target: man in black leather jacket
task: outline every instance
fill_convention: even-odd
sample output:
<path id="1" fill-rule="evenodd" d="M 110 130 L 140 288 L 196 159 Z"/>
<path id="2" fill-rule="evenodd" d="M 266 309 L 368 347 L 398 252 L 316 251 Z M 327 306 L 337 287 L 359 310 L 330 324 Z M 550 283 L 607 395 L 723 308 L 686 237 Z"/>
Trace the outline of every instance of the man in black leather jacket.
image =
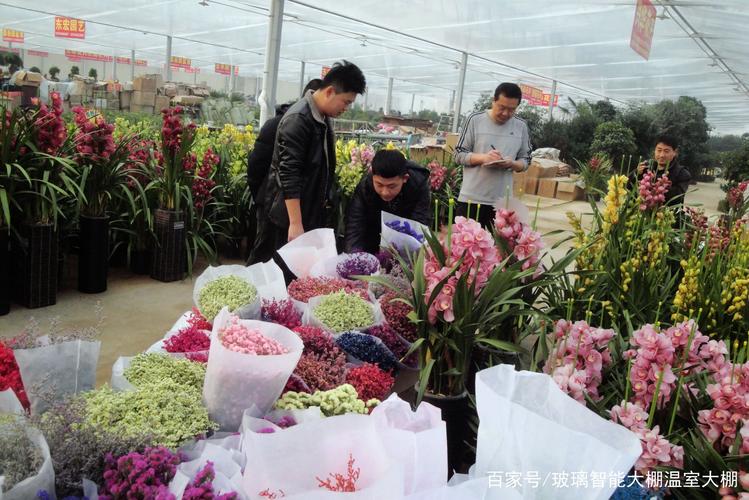
<path id="1" fill-rule="evenodd" d="M 364 75 L 356 65 L 344 61 L 333 65 L 323 80 L 321 88 L 313 92 L 307 92 L 303 98 L 289 108 L 281 120 L 278 128 L 270 170 L 260 189 L 263 227 L 259 228 L 250 262 L 257 262 L 261 249 L 270 247 L 275 250 L 309 230 L 325 227 L 326 211 L 335 172 L 335 140 L 330 118 L 339 116 L 353 103 L 357 95 L 364 93 L 366 86 Z"/>
<path id="2" fill-rule="evenodd" d="M 267 261 L 272 258 L 275 249 L 270 238 L 265 238 L 258 232 L 267 231 L 270 227 L 263 222 L 268 218 L 262 207 L 262 199 L 263 195 L 261 187 L 270 170 L 274 149 L 277 131 L 281 120 L 286 112 L 294 102 L 276 106 L 276 115 L 264 123 L 259 132 L 247 161 L 247 183 L 253 198 L 253 204 L 251 216 L 255 218 L 256 222 L 255 238 L 260 240 L 262 245 L 254 249 L 250 264 Z M 302 93 L 302 98 L 310 90 L 314 91 L 320 88 L 322 80 L 317 78 L 309 81 Z"/>
<path id="3" fill-rule="evenodd" d="M 379 249 L 381 230 L 381 212 L 385 211 L 401 217 L 405 217 L 429 225 L 430 221 L 430 202 L 429 171 L 415 163 L 407 160 L 398 150 L 379 150 L 373 158 L 371 170 L 358 184 L 348 208 L 345 235 L 345 248 L 346 252 L 359 251 L 374 253 Z"/>

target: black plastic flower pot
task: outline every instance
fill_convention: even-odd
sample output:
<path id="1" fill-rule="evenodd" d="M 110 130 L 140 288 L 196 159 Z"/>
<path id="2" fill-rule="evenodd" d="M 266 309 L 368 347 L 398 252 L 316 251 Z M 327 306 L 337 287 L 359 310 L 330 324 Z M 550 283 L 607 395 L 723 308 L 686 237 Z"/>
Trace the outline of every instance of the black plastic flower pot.
<path id="1" fill-rule="evenodd" d="M 11 293 L 10 272 L 10 240 L 7 228 L 0 228 L 0 316 L 8 314 L 10 310 Z"/>
<path id="2" fill-rule="evenodd" d="M 18 236 L 12 240 L 11 248 L 12 256 L 12 271 L 15 295 L 16 301 L 27 308 L 38 308 L 55 304 L 58 284 L 58 239 L 54 224 L 36 224 L 19 226 Z"/>
<path id="3" fill-rule="evenodd" d="M 107 280 L 109 264 L 109 217 L 91 217 L 81 215 L 79 219 L 80 228 L 78 270 L 78 290 L 83 293 L 101 293 L 107 290 Z"/>
<path id="4" fill-rule="evenodd" d="M 148 249 L 135 249 L 131 252 L 130 259 L 130 269 L 132 273 L 139 275 L 149 275 L 151 268 L 152 252 Z"/>
<path id="5" fill-rule="evenodd" d="M 433 405 L 441 410 L 443 420 L 446 424 L 448 461 L 448 476 L 452 476 L 454 472 L 466 473 L 470 465 L 470 455 L 467 444 L 471 439 L 472 432 L 470 426 L 471 410 L 468 391 L 458 396 L 447 396 L 437 395 L 426 392 L 421 400 Z"/>
<path id="6" fill-rule="evenodd" d="M 482 344 L 477 344 L 473 347 L 466 380 L 466 388 L 472 395 L 474 392 L 476 373 L 484 369 L 503 364 L 509 364 L 514 366 L 516 370 L 520 370 L 520 358 L 518 353 L 496 349 Z"/>
<path id="7" fill-rule="evenodd" d="M 152 256 L 151 277 L 161 282 L 171 282 L 180 280 L 185 276 L 187 262 L 185 254 L 186 236 L 184 213 L 180 211 L 172 211 L 157 209 L 154 216 L 154 230 L 157 242 Z"/>

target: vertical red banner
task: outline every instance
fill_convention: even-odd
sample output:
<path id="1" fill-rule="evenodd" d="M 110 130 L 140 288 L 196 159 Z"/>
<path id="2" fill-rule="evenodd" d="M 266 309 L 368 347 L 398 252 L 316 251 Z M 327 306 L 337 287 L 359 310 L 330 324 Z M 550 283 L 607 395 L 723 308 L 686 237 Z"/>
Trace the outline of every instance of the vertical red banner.
<path id="1" fill-rule="evenodd" d="M 638 0 L 631 34 L 630 47 L 647 61 L 649 59 L 654 31 L 655 22 L 657 13 L 655 8 L 650 0 Z"/>

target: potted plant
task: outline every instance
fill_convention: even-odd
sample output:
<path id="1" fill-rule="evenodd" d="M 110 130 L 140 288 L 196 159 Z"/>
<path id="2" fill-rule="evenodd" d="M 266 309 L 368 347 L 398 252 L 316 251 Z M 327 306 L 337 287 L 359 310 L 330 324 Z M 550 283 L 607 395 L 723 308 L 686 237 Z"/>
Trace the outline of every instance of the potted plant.
<path id="1" fill-rule="evenodd" d="M 88 76 L 93 79 L 96 80 L 98 79 L 98 73 L 96 69 L 95 68 L 91 68 L 89 71 Z"/>
<path id="2" fill-rule="evenodd" d="M 606 155 L 595 155 L 586 163 L 575 160 L 578 164 L 580 177 L 588 200 L 594 202 L 600 200 L 601 194 L 605 192 L 607 182 L 612 170 L 612 162 Z"/>
<path id="3" fill-rule="evenodd" d="M 57 77 L 57 76 L 60 72 L 60 69 L 56 66 L 51 66 L 49 70 L 50 80 L 53 81 L 59 81 Z"/>
<path id="4" fill-rule="evenodd" d="M 130 192 L 131 186 L 139 183 L 128 165 L 130 153 L 130 144 L 134 138 L 130 136 L 121 137 L 115 144 L 112 134 L 115 126 L 107 123 L 103 116 L 94 111 L 90 112 L 79 106 L 73 109 L 76 127 L 75 145 L 76 151 L 75 158 L 80 168 L 79 175 L 80 188 L 86 196 L 79 202 L 80 249 L 78 267 L 78 290 L 85 293 L 99 293 L 106 290 L 109 258 L 109 225 L 111 208 L 116 198 L 121 198 L 135 207 L 144 199 L 133 197 Z"/>
<path id="5" fill-rule="evenodd" d="M 11 286 L 10 242 L 14 219 L 18 215 L 19 207 L 15 192 L 22 184 L 27 174 L 21 163 L 22 156 L 27 155 L 25 143 L 30 140 L 33 131 L 32 122 L 26 119 L 19 108 L 11 112 L 0 106 L 0 113 L 4 118 L 0 123 L 0 315 L 5 315 L 10 311 Z"/>
<path id="6" fill-rule="evenodd" d="M 151 270 L 151 277 L 164 282 L 174 281 L 182 278 L 186 269 L 186 249 L 185 244 L 186 236 L 184 202 L 190 199 L 192 180 L 196 165 L 195 155 L 189 153 L 195 138 L 195 126 L 191 123 L 185 125 L 182 121 L 182 108 L 178 106 L 162 110 L 163 120 L 161 135 L 161 151 L 156 160 L 156 164 L 151 166 L 153 170 L 152 179 L 147 187 L 154 189 L 158 197 L 158 207 L 154 214 L 154 229 L 157 245 L 153 255 Z"/>
<path id="7" fill-rule="evenodd" d="M 41 104 L 37 110 L 29 111 L 23 117 L 31 127 L 31 131 L 24 143 L 23 154 L 18 161 L 24 168 L 24 173 L 14 195 L 18 200 L 18 206 L 25 217 L 12 242 L 14 285 L 18 300 L 27 307 L 33 308 L 54 304 L 56 300 L 58 273 L 58 250 L 57 223 L 62 213 L 62 201 L 71 196 L 84 196 L 76 184 L 74 162 L 62 154 L 67 135 L 62 115 L 62 101 L 58 93 L 50 93 L 51 107 Z"/>

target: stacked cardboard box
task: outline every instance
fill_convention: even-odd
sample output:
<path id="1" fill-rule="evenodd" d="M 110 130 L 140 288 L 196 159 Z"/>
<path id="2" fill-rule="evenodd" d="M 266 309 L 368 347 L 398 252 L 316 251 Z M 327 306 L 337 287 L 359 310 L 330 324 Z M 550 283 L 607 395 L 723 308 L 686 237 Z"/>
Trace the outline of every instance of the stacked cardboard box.
<path id="1" fill-rule="evenodd" d="M 170 97 L 163 95 L 157 95 L 155 98 L 155 112 L 160 113 L 162 109 L 170 107 Z"/>
<path id="2" fill-rule="evenodd" d="M 584 191 L 577 183 L 577 179 L 573 177 L 569 177 L 567 178 L 560 178 L 557 187 L 556 198 L 561 200 L 568 201 L 582 200 L 585 199 L 585 195 Z"/>
<path id="3" fill-rule="evenodd" d="M 133 91 L 131 90 L 124 90 L 120 92 L 120 109 L 123 110 L 129 111 L 130 109 Z"/>

